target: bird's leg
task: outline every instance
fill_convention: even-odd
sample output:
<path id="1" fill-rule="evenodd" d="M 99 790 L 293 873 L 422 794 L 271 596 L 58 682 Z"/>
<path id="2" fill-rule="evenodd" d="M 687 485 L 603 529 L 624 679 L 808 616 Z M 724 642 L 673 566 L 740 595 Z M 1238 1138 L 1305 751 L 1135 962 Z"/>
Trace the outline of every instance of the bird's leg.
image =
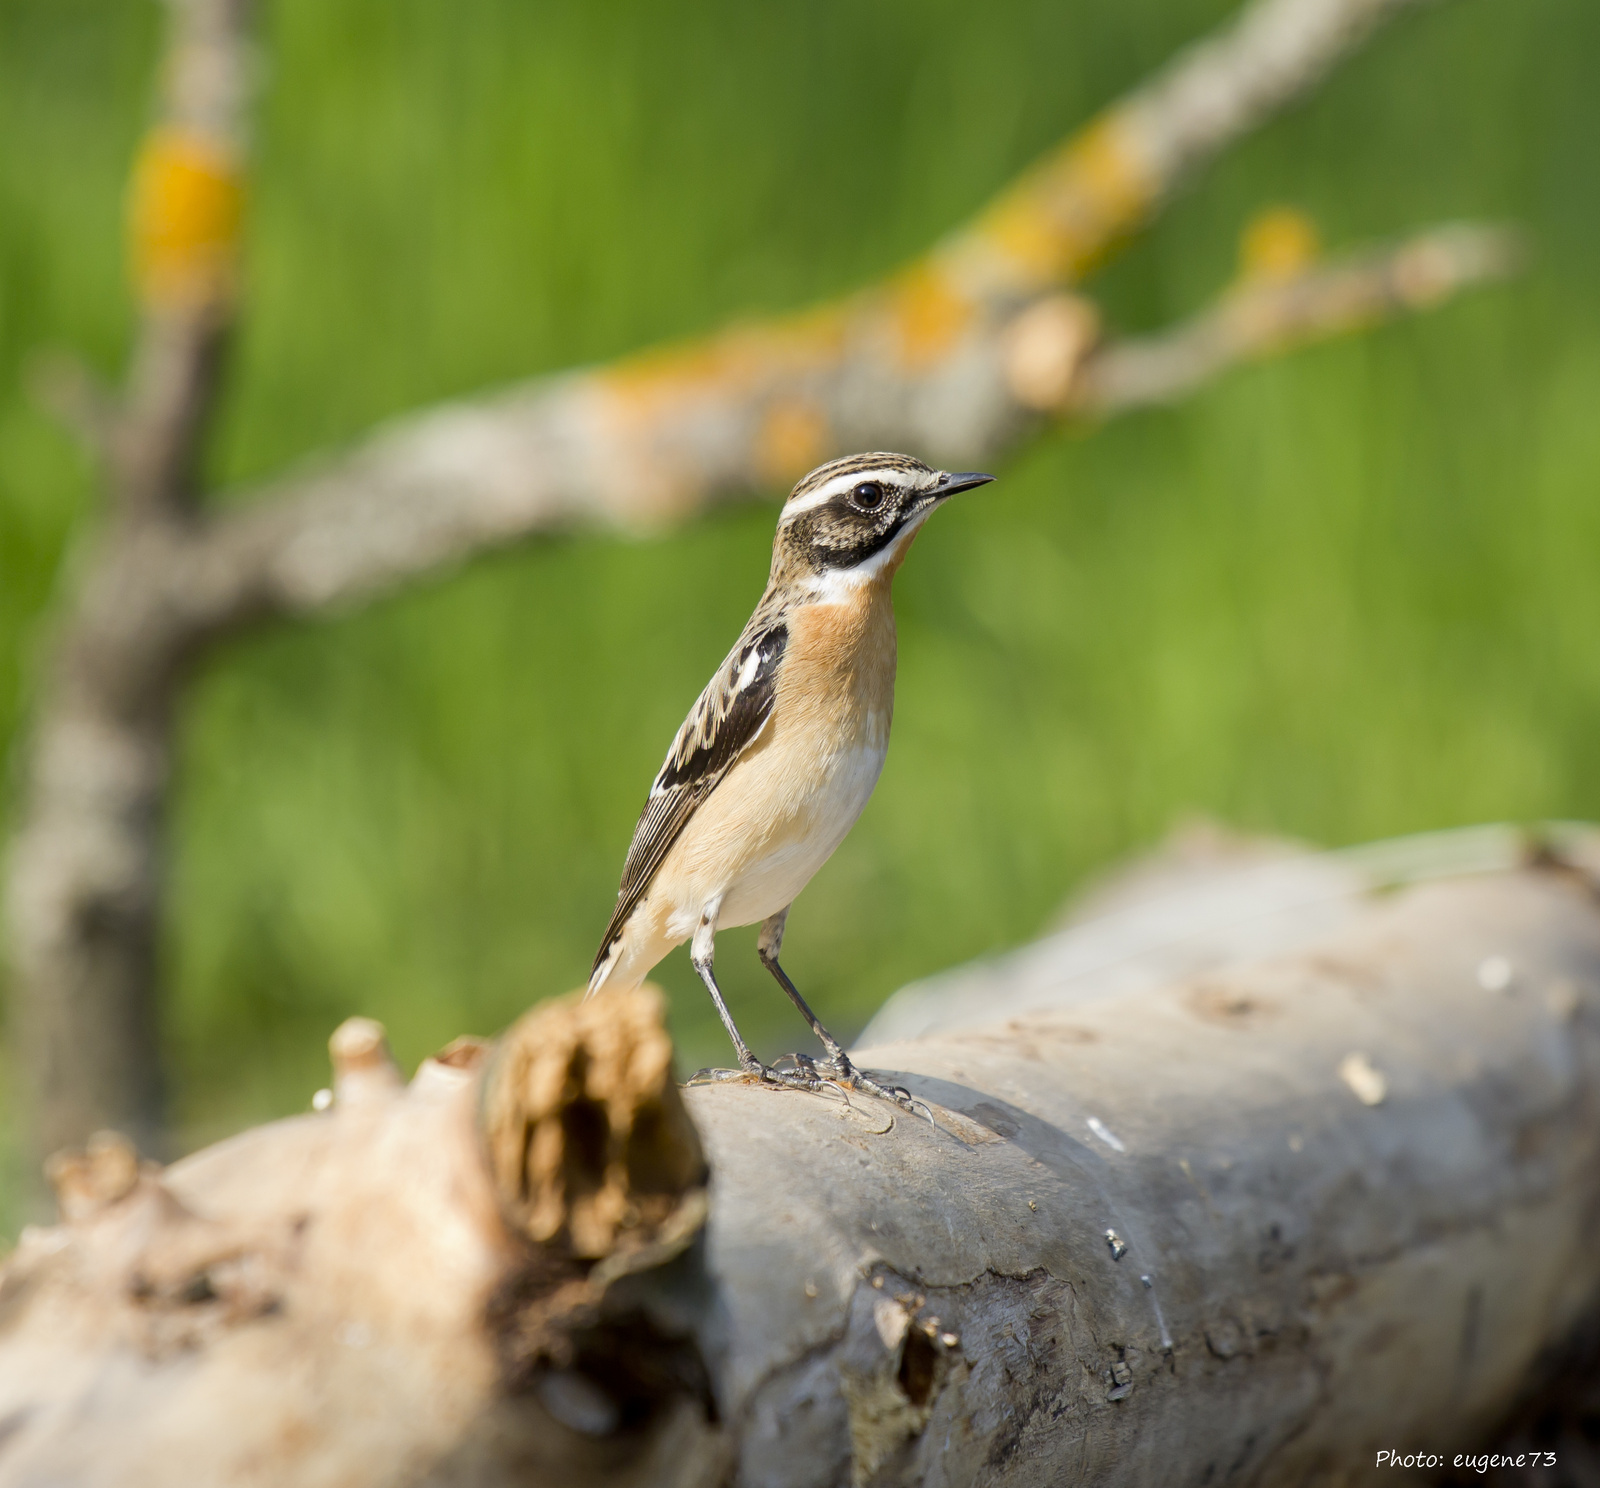
<path id="1" fill-rule="evenodd" d="M 827 1083 L 818 1076 L 810 1060 L 799 1062 L 794 1072 L 775 1070 L 763 1065 L 752 1052 L 737 1029 L 716 981 L 713 970 L 715 929 L 721 902 L 720 896 L 705 907 L 691 943 L 691 963 L 707 989 L 735 1049 L 740 1068 L 739 1074 L 766 1082 L 814 1091 L 823 1089 Z M 736 1078 L 735 1073 L 706 1070 L 696 1074 L 695 1080 Z"/>
<path id="2" fill-rule="evenodd" d="M 763 922 L 758 938 L 758 955 L 762 963 L 774 977 L 800 1012 L 826 1051 L 828 1062 L 844 1073 L 853 1072 L 853 1068 L 842 1046 L 819 1020 L 782 968 L 778 960 L 788 912 L 787 907 Z"/>
<path id="3" fill-rule="evenodd" d="M 707 989 L 736 1051 L 741 1070 L 758 1075 L 763 1068 L 750 1050 L 735 1025 L 714 976 L 714 936 L 721 900 L 720 896 L 704 908 L 691 943 L 691 963 Z"/>
<path id="4" fill-rule="evenodd" d="M 778 959 L 789 910 L 787 906 L 764 922 L 759 933 L 757 946 L 759 959 L 777 981 L 804 1018 L 824 1048 L 827 1056 L 821 1068 L 864 1092 L 887 1099 L 916 1114 L 925 1114 L 932 1123 L 931 1112 L 902 1087 L 885 1085 L 865 1074 L 850 1060 L 844 1048 L 819 1020 L 781 966 Z M 802 1069 L 811 1061 L 795 1056 Z"/>

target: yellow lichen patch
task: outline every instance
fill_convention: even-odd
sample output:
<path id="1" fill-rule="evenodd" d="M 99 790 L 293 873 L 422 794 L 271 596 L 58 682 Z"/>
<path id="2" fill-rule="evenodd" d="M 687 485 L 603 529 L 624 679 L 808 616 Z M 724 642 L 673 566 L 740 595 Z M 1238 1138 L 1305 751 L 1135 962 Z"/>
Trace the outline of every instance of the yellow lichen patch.
<path id="1" fill-rule="evenodd" d="M 1300 276 L 1318 257 L 1322 247 L 1313 219 L 1295 208 L 1274 207 L 1257 212 L 1240 235 L 1239 270 L 1242 279 L 1255 281 L 1284 281 Z"/>
<path id="2" fill-rule="evenodd" d="M 1002 255 L 1024 283 L 1035 287 L 1054 282 L 1058 276 L 1061 257 L 1061 235 L 1057 225 L 1041 212 L 1036 192 L 1024 188 L 1006 193 L 986 212 L 977 224 L 977 231 Z"/>
<path id="3" fill-rule="evenodd" d="M 727 336 L 650 348 L 620 359 L 596 373 L 599 389 L 626 407 L 652 411 L 690 390 L 699 391 L 727 379 L 730 361 Z"/>
<path id="4" fill-rule="evenodd" d="M 861 296 L 853 295 L 843 299 L 822 303 L 781 317 L 763 327 L 764 335 L 792 365 L 815 365 L 819 360 L 835 358 L 843 353 L 852 320 L 860 314 Z"/>
<path id="5" fill-rule="evenodd" d="M 623 359 L 597 372 L 597 386 L 623 413 L 651 418 L 687 398 L 740 396 L 786 373 L 809 369 L 835 359 L 843 349 L 848 307 L 832 304 L 764 323 L 738 325 L 712 337 L 660 346 Z"/>
<path id="6" fill-rule="evenodd" d="M 175 128 L 161 128 L 150 132 L 137 157 L 131 182 L 129 219 L 131 267 L 144 303 L 157 308 L 192 308 L 226 300 L 233 293 L 244 195 L 239 165 L 231 153 L 203 135 Z"/>
<path id="7" fill-rule="evenodd" d="M 764 480 L 777 486 L 790 483 L 820 462 L 826 454 L 829 431 L 826 415 L 816 401 L 803 397 L 777 399 L 765 412 L 758 435 L 757 461 Z"/>
<path id="8" fill-rule="evenodd" d="M 971 301 L 955 287 L 936 261 L 923 261 L 900 274 L 890 285 L 890 310 L 899 358 L 904 366 L 912 369 L 930 366 L 949 353 L 973 317 Z"/>
<path id="9" fill-rule="evenodd" d="M 714 446 L 723 471 L 758 469 L 767 480 L 788 481 L 817 461 L 808 452 L 826 445 L 826 422 L 806 391 L 813 379 L 843 358 L 851 317 L 861 312 L 855 298 L 766 323 L 736 326 L 714 337 L 654 349 L 597 370 L 588 383 L 592 412 L 603 434 L 609 509 L 616 518 L 634 527 L 653 528 L 675 520 L 704 503 L 707 487 L 707 449 Z M 729 440 L 752 439 L 751 449 Z"/>
<path id="10" fill-rule="evenodd" d="M 1138 224 L 1153 199 L 1156 186 L 1133 144 L 1131 133 L 1117 112 L 1098 118 L 1023 177 L 1015 187 L 1001 196 L 976 225 L 1010 261 L 1024 279 L 1038 286 L 1080 276 L 1118 238 Z"/>

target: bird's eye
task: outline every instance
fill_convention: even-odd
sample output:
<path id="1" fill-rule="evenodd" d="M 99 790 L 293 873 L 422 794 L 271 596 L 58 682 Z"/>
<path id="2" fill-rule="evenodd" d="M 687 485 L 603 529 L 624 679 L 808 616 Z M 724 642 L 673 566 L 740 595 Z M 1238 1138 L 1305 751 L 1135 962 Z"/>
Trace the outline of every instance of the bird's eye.
<path id="1" fill-rule="evenodd" d="M 874 510 L 882 504 L 884 497 L 883 487 L 877 482 L 862 482 L 855 487 L 851 494 L 852 504 L 863 510 Z"/>

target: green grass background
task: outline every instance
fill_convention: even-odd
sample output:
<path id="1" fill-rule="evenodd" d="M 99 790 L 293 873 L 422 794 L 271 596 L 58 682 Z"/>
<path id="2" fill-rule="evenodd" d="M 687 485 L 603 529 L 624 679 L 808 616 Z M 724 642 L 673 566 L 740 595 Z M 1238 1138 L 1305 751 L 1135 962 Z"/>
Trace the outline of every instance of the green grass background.
<path id="1" fill-rule="evenodd" d="M 1184 810 L 1333 843 L 1492 818 L 1600 814 L 1600 110 L 1593 103 L 1600 11 L 1590 0 L 1455 0 L 1405 18 L 1310 101 L 1228 154 L 1096 283 L 1115 325 L 1150 328 L 1197 307 L 1230 276 L 1239 226 L 1263 203 L 1303 206 L 1338 246 L 1461 215 L 1516 218 L 1532 230 L 1537 259 L 1522 281 L 1376 333 L 1231 374 L 1181 408 L 1042 439 L 1003 466 L 1001 483 L 939 515 L 898 582 L 901 664 L 896 733 L 885 776 L 861 824 L 795 909 L 786 959 L 824 1018 L 848 1032 L 905 980 L 1032 935 L 1086 872 L 1157 837 Z M 412 406 L 844 290 L 896 265 L 969 212 L 1039 152 L 1229 10 L 1220 0 L 874 0 L 452 0 L 276 0 L 266 5 L 247 314 L 209 464 L 219 488 L 250 481 Z M 674 728 L 761 590 L 775 507 L 768 501 L 644 542 L 595 536 L 534 543 L 329 623 L 270 629 L 216 656 L 184 707 L 165 957 L 178 1124 L 187 1143 L 303 1106 L 326 1075 L 325 1036 L 353 1011 L 382 1018 L 406 1062 L 464 1031 L 493 1032 L 531 1002 L 583 980 L 642 797 Z M 0 0 L 0 745 L 14 758 L 53 598 L 95 490 L 88 465 L 25 396 L 27 358 L 44 346 L 72 345 L 113 376 L 131 332 L 119 244 L 122 182 L 149 99 L 160 15 L 150 0 Z M 757 966 L 749 931 L 724 936 L 719 964 L 736 1013 L 767 1054 L 798 1044 L 800 1025 Z M 725 1058 L 720 1032 L 681 952 L 661 968 L 686 1065 Z"/>

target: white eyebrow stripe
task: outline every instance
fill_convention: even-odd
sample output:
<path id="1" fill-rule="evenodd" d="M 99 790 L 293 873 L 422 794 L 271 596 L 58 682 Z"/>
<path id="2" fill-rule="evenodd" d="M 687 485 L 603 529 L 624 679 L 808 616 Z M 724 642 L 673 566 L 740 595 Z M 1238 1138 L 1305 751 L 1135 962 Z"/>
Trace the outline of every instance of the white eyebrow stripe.
<path id="1" fill-rule="evenodd" d="M 832 478 L 816 490 L 796 499 L 791 499 L 784 508 L 779 521 L 787 520 L 793 516 L 826 503 L 864 481 L 874 480 L 884 483 L 898 483 L 907 479 L 907 472 L 897 469 L 878 469 L 869 468 L 843 473 Z"/>

